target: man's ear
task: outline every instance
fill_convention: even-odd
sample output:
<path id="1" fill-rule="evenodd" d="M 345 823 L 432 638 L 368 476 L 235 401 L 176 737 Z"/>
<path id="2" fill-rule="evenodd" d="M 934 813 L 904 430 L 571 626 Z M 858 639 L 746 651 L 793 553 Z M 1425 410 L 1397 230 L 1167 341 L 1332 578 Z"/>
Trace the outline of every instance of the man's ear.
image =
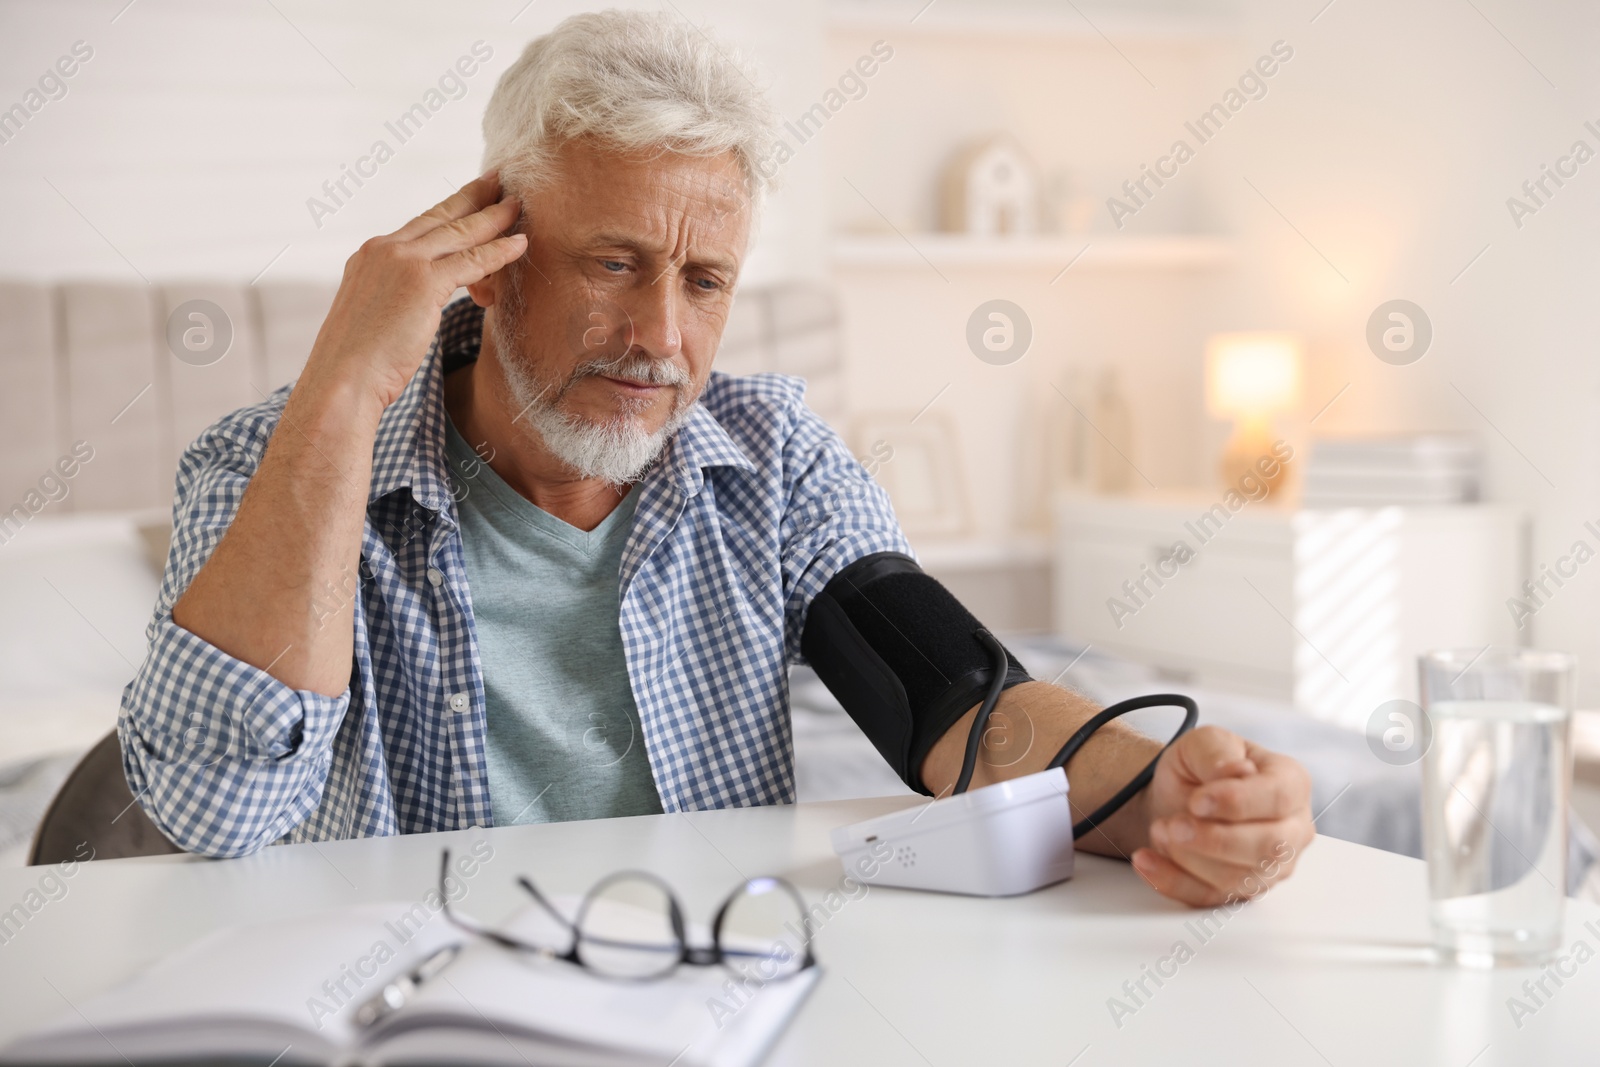
<path id="1" fill-rule="evenodd" d="M 468 292 L 475 304 L 483 308 L 493 307 L 505 294 L 505 286 L 517 284 L 521 271 L 507 271 L 504 267 L 494 273 L 466 286 Z M 508 233 L 517 232 L 518 224 L 514 223 Z"/>
<path id="2" fill-rule="evenodd" d="M 478 307 L 487 308 L 494 306 L 499 298 L 501 286 L 512 283 L 502 269 L 466 287 L 471 298 Z"/>
<path id="3" fill-rule="evenodd" d="M 504 293 L 503 286 L 516 284 L 521 271 L 514 271 L 509 274 L 503 269 L 467 286 L 467 291 L 477 306 L 487 308 L 494 306 Z M 525 205 L 520 207 L 518 216 L 502 235 L 508 236 L 517 232 L 529 233 L 523 227 L 523 214 L 526 210 Z"/>

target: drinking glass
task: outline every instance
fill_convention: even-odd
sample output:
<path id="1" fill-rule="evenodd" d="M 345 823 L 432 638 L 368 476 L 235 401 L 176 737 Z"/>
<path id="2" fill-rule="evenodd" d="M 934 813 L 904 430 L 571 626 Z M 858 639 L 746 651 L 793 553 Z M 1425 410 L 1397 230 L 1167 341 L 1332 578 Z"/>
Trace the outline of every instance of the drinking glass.
<path id="1" fill-rule="evenodd" d="M 1420 657 L 1420 691 L 1431 740 L 1423 758 L 1423 821 L 1435 944 L 1444 960 L 1468 966 L 1523 966 L 1552 959 L 1561 941 L 1566 886 L 1567 816 L 1571 769 L 1570 725 L 1575 672 L 1573 657 L 1560 653 L 1490 648 L 1430 652 Z"/>

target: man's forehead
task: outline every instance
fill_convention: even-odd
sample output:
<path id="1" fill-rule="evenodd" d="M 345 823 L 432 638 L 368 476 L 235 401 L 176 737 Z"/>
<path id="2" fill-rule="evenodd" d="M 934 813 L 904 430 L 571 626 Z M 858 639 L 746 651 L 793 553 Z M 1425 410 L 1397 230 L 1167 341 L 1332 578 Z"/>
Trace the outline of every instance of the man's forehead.
<path id="1" fill-rule="evenodd" d="M 673 169 L 651 173 L 650 179 L 638 184 L 627 183 L 618 189 L 615 204 L 624 211 L 644 217 L 666 212 L 683 215 L 689 222 L 708 223 L 736 223 L 748 214 L 748 200 L 737 184 L 717 174 L 691 170 Z"/>
<path id="2" fill-rule="evenodd" d="M 695 156 L 664 150 L 653 153 L 622 153 L 575 141 L 564 147 L 562 163 L 552 190 L 566 211 L 579 202 L 591 209 L 578 215 L 593 230 L 613 230 L 621 220 L 633 219 L 652 227 L 682 219 L 699 229 L 715 232 L 748 220 L 751 206 L 741 166 L 730 152 L 727 156 Z"/>

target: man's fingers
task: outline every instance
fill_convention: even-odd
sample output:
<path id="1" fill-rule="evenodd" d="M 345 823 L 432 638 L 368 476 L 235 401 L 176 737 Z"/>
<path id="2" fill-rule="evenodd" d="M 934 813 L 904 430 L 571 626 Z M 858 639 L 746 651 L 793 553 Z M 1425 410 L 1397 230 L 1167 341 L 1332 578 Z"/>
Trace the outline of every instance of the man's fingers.
<path id="1" fill-rule="evenodd" d="M 491 171 L 475 179 L 409 222 L 391 236 L 398 240 L 412 240 L 444 224 L 482 210 L 501 199 L 501 188 L 497 172 Z"/>
<path id="2" fill-rule="evenodd" d="M 485 243 L 506 233 L 515 223 L 520 211 L 520 203 L 514 198 L 508 197 L 466 216 L 440 225 L 416 239 L 412 244 L 416 251 L 429 259 L 438 259 Z"/>
<path id="3" fill-rule="evenodd" d="M 1177 876 L 1179 872 L 1221 898 L 1252 898 L 1292 872 L 1297 856 L 1315 838 L 1309 806 L 1310 780 L 1298 763 L 1248 742 L 1233 733 L 1214 727 L 1200 727 L 1181 738 L 1167 750 L 1151 793 L 1159 798 L 1149 828 L 1149 850 L 1157 859 L 1147 859 L 1141 873 L 1166 894 L 1190 901 L 1211 898 Z"/>
<path id="4" fill-rule="evenodd" d="M 1192 858 L 1210 860 L 1247 868 L 1264 869 L 1291 859 L 1310 842 L 1313 832 L 1306 821 L 1295 819 L 1262 822 L 1230 823 L 1205 820 L 1179 815 L 1157 821 L 1151 828 L 1151 842 L 1182 865 Z"/>
<path id="5" fill-rule="evenodd" d="M 1252 774 L 1258 769 L 1249 758 L 1246 742 L 1235 733 L 1210 725 L 1198 727 L 1177 740 L 1168 751 L 1170 757 L 1177 761 L 1179 773 L 1189 780 L 1199 783 Z"/>
<path id="6" fill-rule="evenodd" d="M 1186 807 L 1190 813 L 1201 818 L 1235 822 L 1284 819 L 1308 809 L 1311 785 L 1309 775 L 1298 762 L 1250 744 L 1250 759 L 1259 772 L 1243 777 L 1226 777 L 1206 781 L 1191 793 Z"/>
<path id="7" fill-rule="evenodd" d="M 1280 838 L 1282 844 L 1274 842 L 1255 854 L 1245 853 L 1249 858 L 1242 862 L 1234 862 L 1199 850 L 1193 842 L 1177 841 L 1160 827 L 1152 826 L 1152 846 L 1167 859 L 1191 875 L 1224 895 L 1247 898 L 1256 896 L 1291 873 L 1303 845 L 1298 846 L 1291 840 Z"/>
<path id="8" fill-rule="evenodd" d="M 1148 848 L 1135 850 L 1131 859 L 1136 872 L 1161 894 L 1194 907 L 1214 906 L 1223 902 L 1227 896 L 1178 866 L 1169 859 Z"/>
<path id="9" fill-rule="evenodd" d="M 1269 879 L 1254 867 L 1234 864 L 1190 852 L 1177 853 L 1157 847 L 1164 858 L 1218 893 L 1222 897 L 1251 898 L 1266 890 L 1274 879 Z M 1278 877 L 1282 877 L 1282 866 L 1273 872 Z"/>
<path id="10" fill-rule="evenodd" d="M 498 271 L 521 256 L 527 250 L 527 238 L 521 233 L 497 239 L 462 251 L 438 261 L 440 274 L 452 288 L 470 285 Z"/>

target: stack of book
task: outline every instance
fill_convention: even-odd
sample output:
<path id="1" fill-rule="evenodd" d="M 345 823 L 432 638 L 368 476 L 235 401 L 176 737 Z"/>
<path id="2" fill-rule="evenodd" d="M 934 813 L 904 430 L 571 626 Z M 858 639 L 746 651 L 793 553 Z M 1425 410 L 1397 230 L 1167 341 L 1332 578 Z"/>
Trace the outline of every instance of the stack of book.
<path id="1" fill-rule="evenodd" d="M 1415 435 L 1390 437 L 1323 439 L 1314 442 L 1305 472 L 1302 505 L 1308 508 L 1363 507 L 1399 505 L 1449 505 L 1479 501 L 1482 478 L 1482 455 L 1478 444 L 1471 438 L 1452 435 Z"/>

